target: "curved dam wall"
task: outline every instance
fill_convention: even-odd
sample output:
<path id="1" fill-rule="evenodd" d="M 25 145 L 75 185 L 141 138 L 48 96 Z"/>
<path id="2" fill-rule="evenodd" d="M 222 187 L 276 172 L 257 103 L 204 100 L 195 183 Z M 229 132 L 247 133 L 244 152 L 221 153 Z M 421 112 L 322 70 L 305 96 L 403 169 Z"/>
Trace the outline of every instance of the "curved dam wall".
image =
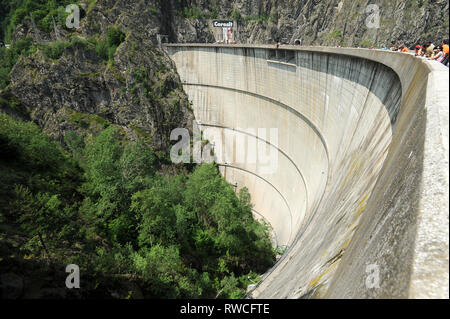
<path id="1" fill-rule="evenodd" d="M 430 63 L 406 54 L 358 49 L 312 48 L 257 46 L 192 45 L 166 45 L 166 50 L 175 63 L 204 137 L 213 144 L 215 159 L 226 179 L 238 188 L 247 187 L 252 197 L 255 217 L 263 219 L 271 226 L 274 245 L 286 250 L 275 266 L 264 275 L 262 281 L 252 293 L 252 298 L 365 298 L 448 297 L 448 69 L 437 63 Z"/>

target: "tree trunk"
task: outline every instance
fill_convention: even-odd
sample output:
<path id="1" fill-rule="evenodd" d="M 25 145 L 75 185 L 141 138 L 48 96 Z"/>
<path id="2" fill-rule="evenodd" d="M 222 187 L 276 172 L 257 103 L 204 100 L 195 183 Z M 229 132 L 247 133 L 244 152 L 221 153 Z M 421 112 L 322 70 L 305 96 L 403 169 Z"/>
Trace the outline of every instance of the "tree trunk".
<path id="1" fill-rule="evenodd" d="M 51 260 L 50 255 L 50 254 L 44 241 L 41 233 L 38 233 L 39 238 L 41 243 L 43 247 L 48 260 Z"/>

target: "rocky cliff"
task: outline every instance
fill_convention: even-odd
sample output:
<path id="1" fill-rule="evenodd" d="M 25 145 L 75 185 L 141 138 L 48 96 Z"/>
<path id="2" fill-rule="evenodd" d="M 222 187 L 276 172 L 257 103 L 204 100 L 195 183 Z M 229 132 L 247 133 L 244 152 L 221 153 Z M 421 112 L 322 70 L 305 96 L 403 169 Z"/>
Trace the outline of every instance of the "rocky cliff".
<path id="1" fill-rule="evenodd" d="M 16 41 L 30 36 L 34 39 L 35 52 L 28 56 L 19 58 L 10 74 L 10 84 L 1 93 L 2 99 L 11 102 L 7 106 L 3 103 L 3 111 L 34 121 L 50 136 L 63 142 L 65 133 L 69 131 L 76 131 L 84 135 L 94 134 L 108 125 L 118 125 L 128 138 L 133 140 L 139 137 L 157 149 L 167 149 L 171 130 L 177 127 L 192 127 L 193 113 L 172 62 L 156 44 L 156 34 L 161 31 L 161 16 L 156 3 L 149 5 L 142 2 L 114 1 L 103 0 L 84 5 L 80 28 L 70 31 L 58 25 L 59 41 L 56 41 L 55 32 L 46 33 L 32 26 L 30 19 L 26 19 L 17 29 L 14 35 Z M 108 51 L 106 35 L 111 28 L 122 31 L 123 37 L 120 44 L 111 51 L 108 56 L 102 56 L 102 44 Z"/>
<path id="2" fill-rule="evenodd" d="M 233 0 L 227 1 L 205 0 L 187 0 L 181 1 L 171 0 L 173 23 L 173 40 L 179 42 L 206 42 L 212 40 L 211 19 L 233 19 L 238 21 L 239 43 L 267 43 L 279 40 L 283 42 L 293 44 L 297 38 L 307 45 L 335 45 L 361 47 L 390 45 L 404 43 L 409 46 L 429 40 L 439 44 L 443 38 L 448 38 L 449 28 L 449 2 L 445 0 L 330 0 Z M 379 14 L 379 27 L 377 27 L 376 18 L 377 10 Z"/>

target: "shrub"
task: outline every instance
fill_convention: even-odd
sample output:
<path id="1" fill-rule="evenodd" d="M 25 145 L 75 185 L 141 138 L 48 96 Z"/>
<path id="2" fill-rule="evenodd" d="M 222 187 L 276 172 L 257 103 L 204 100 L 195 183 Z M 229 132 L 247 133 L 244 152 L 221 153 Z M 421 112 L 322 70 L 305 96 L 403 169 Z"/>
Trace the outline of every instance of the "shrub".
<path id="1" fill-rule="evenodd" d="M 107 44 L 110 48 L 114 47 L 118 47 L 125 39 L 125 33 L 118 28 L 116 27 L 111 27 L 107 32 Z"/>
<path id="2" fill-rule="evenodd" d="M 367 40 L 362 40 L 360 44 L 361 47 L 364 48 L 368 48 L 373 45 L 371 41 Z"/>
<path id="3" fill-rule="evenodd" d="M 238 21 L 242 19 L 242 15 L 241 14 L 238 10 L 234 9 L 233 10 L 231 16 L 231 17 L 233 20 L 237 20 Z"/>
<path id="4" fill-rule="evenodd" d="M 190 6 L 192 7 L 185 7 L 181 15 L 185 18 L 199 19 L 203 18 L 204 15 L 200 8 L 195 5 Z"/>
<path id="5" fill-rule="evenodd" d="M 155 15 L 159 15 L 160 13 L 160 11 L 156 8 L 150 8 L 150 12 Z"/>
<path id="6" fill-rule="evenodd" d="M 104 41 L 98 41 L 96 45 L 96 52 L 99 57 L 104 60 L 108 60 L 108 47 L 106 42 Z"/>
<path id="7" fill-rule="evenodd" d="M 329 37 L 332 38 L 342 38 L 342 32 L 339 30 L 335 30 L 329 34 Z"/>
<path id="8" fill-rule="evenodd" d="M 72 47 L 86 49 L 88 47 L 88 43 L 87 41 L 76 36 L 73 36 L 71 40 L 70 45 Z"/>
<path id="9" fill-rule="evenodd" d="M 56 60 L 60 58 L 64 52 L 66 48 L 70 47 L 71 42 L 63 41 L 55 41 L 41 46 L 42 50 L 46 56 L 52 59 Z"/>
<path id="10" fill-rule="evenodd" d="M 96 44 L 96 51 L 98 56 L 105 61 L 113 59 L 118 46 L 125 40 L 125 33 L 118 28 L 114 27 L 107 31 L 106 41 L 98 41 Z M 90 38 L 89 42 L 93 40 Z"/>
<path id="11" fill-rule="evenodd" d="M 107 51 L 108 58 L 109 60 L 113 60 L 114 59 L 114 55 L 117 49 L 117 47 L 115 46 L 110 46 L 112 47 L 108 47 L 108 53 Z"/>

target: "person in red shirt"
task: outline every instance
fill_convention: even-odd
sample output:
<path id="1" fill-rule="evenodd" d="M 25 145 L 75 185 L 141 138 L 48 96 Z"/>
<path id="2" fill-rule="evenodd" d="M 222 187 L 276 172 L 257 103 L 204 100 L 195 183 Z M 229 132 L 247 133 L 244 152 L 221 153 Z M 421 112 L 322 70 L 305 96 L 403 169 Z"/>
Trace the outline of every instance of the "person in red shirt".
<path id="1" fill-rule="evenodd" d="M 416 45 L 415 50 L 415 56 L 420 56 L 420 54 L 422 51 L 422 46 L 420 45 Z"/>

